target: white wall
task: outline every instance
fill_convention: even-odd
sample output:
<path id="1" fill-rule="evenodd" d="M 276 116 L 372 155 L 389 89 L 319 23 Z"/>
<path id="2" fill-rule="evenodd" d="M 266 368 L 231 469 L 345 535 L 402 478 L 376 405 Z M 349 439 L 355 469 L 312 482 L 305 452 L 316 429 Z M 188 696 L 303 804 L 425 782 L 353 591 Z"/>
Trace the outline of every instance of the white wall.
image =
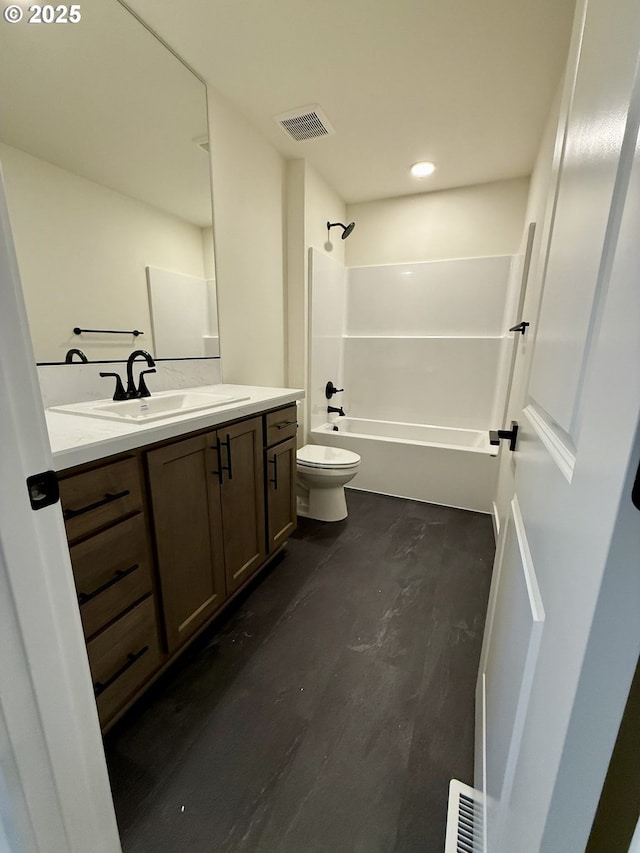
<path id="1" fill-rule="evenodd" d="M 303 387 L 309 391 L 311 384 L 309 359 L 310 343 L 310 304 L 309 253 L 310 249 L 342 266 L 344 262 L 346 241 L 340 240 L 339 229 L 332 229 L 331 242 L 327 240 L 326 221 L 345 221 L 346 210 L 344 202 L 304 160 L 293 160 L 288 163 L 287 174 L 287 212 L 288 234 L 287 269 L 287 384 L 291 387 Z M 299 444 L 306 443 L 307 428 L 310 418 L 310 408 L 318 405 L 318 400 L 310 401 L 309 394 L 303 406 L 299 407 L 302 421 L 299 433 Z"/>
<path id="2" fill-rule="evenodd" d="M 398 264 L 353 268 L 348 271 L 347 319 L 344 346 L 344 403 L 348 414 L 354 417 L 485 430 L 493 427 L 492 420 L 496 404 L 496 392 L 510 256 L 503 256 L 409 264 Z"/>
<path id="3" fill-rule="evenodd" d="M 325 392 L 327 382 L 332 381 L 336 387 L 343 388 L 343 334 L 345 326 L 346 288 L 347 271 L 342 263 L 325 252 L 311 247 L 309 261 L 311 305 L 311 327 L 310 378 L 308 392 L 309 428 L 313 429 L 327 422 L 327 405 L 339 407 L 343 399 L 342 394 L 335 395 L 328 402 Z"/>
<path id="4" fill-rule="evenodd" d="M 145 266 L 151 265 L 203 278 L 204 274 L 203 241 L 202 229 L 141 202 L 94 183 L 2 143 L 0 153 L 12 225 L 36 358 L 40 361 L 62 361 L 69 347 L 81 347 L 90 360 L 125 358 L 142 340 L 151 349 L 152 342 Z M 145 338 L 92 339 L 73 335 L 73 326 L 113 329 L 142 329 L 146 334 Z"/>
<path id="5" fill-rule="evenodd" d="M 428 263 L 402 264 L 351 268 L 349 272 L 347 334 L 351 336 L 489 336 L 498 337 L 502 335 L 507 279 L 510 256 L 471 258 Z"/>
<path id="6" fill-rule="evenodd" d="M 211 88 L 208 94 L 212 170 L 214 221 L 219 318 L 224 381 L 234 383 L 280 386 L 285 383 L 285 295 L 284 284 L 285 262 L 285 161 L 267 142 Z"/>
<path id="7" fill-rule="evenodd" d="M 470 257 L 513 254 L 517 250 L 522 231 L 529 184 L 528 178 L 517 179 L 352 205 L 347 208 L 347 219 L 356 221 L 356 229 L 346 242 L 346 262 L 349 267 Z"/>
<path id="8" fill-rule="evenodd" d="M 340 222 L 345 223 L 346 205 L 340 197 L 308 163 L 305 168 L 305 236 L 307 248 L 313 248 L 330 256 L 344 265 L 346 255 L 345 251 L 350 237 L 345 240 L 341 239 L 342 229 L 338 228 L 332 229 L 329 236 L 327 229 L 327 222 Z"/>
<path id="9" fill-rule="evenodd" d="M 306 171 L 305 160 L 297 159 L 287 162 L 287 199 L 286 203 L 287 221 L 287 271 L 286 332 L 287 384 L 291 387 L 307 388 L 309 359 L 308 346 L 309 304 L 307 280 L 308 259 L 305 244 L 305 191 Z M 299 436 L 304 428 L 306 403 L 299 405 L 299 415 L 303 422 Z"/>
<path id="10" fill-rule="evenodd" d="M 498 397 L 510 257 L 517 248 L 523 225 L 528 179 L 519 179 L 473 187 L 349 206 L 341 222 L 356 221 L 356 228 L 346 241 L 331 237 L 335 248 L 345 248 L 348 267 L 346 323 L 341 377 L 325 376 L 346 388 L 335 402 L 343 405 L 350 416 L 481 429 L 493 428 L 497 412 L 505 403 Z M 328 339 L 322 322 L 315 327 L 311 349 L 315 358 L 321 353 L 321 364 L 329 364 Z M 311 223 L 309 211 L 314 212 L 307 202 L 304 206 L 306 231 L 316 228 L 316 243 L 326 239 L 324 207 Z M 312 398 L 320 386 L 312 363 Z M 322 402 L 312 399 L 315 426 Z M 342 301 L 336 301 L 336 314 L 342 311 Z M 306 176 L 305 189 L 312 183 Z"/>

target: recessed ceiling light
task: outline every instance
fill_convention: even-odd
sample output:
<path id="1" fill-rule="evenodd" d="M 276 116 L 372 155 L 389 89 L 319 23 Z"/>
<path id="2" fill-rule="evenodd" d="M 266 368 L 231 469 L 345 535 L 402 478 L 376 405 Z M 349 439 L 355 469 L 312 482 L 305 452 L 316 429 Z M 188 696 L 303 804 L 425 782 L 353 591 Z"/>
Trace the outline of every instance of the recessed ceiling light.
<path id="1" fill-rule="evenodd" d="M 432 162 L 424 161 L 414 163 L 411 167 L 411 173 L 414 177 L 421 178 L 429 176 L 435 171 L 435 166 Z"/>

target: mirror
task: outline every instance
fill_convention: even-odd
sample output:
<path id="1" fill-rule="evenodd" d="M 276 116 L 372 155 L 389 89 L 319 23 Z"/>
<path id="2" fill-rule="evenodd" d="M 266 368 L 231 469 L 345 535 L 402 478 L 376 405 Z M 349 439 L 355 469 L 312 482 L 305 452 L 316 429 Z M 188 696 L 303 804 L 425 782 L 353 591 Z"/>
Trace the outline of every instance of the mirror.
<path id="1" fill-rule="evenodd" d="M 0 26 L 0 50 L 3 85 L 0 89 L 0 159 L 37 363 L 62 363 L 69 348 L 80 348 L 90 360 L 124 360 L 135 347 L 149 350 L 157 359 L 219 356 L 217 321 L 206 90 L 204 83 L 118 0 L 93 0 L 81 6 L 81 20 L 77 23 L 29 25 L 29 6 L 21 22 Z"/>

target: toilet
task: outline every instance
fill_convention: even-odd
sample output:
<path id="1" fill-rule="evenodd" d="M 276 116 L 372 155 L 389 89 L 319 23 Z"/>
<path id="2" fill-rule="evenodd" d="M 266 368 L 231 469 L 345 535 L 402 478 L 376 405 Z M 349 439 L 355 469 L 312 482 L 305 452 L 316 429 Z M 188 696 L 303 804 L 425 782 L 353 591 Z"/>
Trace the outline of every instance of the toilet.
<path id="1" fill-rule="evenodd" d="M 298 494 L 297 499 L 297 513 L 302 516 L 329 522 L 342 520 L 348 516 L 344 486 L 354 478 L 360 466 L 361 457 L 357 453 L 336 447 L 317 445 L 306 445 L 297 451 Z"/>

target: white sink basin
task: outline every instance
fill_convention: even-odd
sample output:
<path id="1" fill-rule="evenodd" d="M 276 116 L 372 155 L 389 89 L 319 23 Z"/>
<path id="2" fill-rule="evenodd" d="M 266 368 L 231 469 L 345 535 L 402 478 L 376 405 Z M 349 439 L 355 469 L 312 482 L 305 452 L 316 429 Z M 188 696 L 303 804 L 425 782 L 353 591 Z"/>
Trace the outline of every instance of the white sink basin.
<path id="1" fill-rule="evenodd" d="M 149 397 L 122 401 L 104 400 L 50 407 L 50 411 L 66 413 L 140 424 L 156 420 L 216 407 L 249 399 L 249 396 L 235 396 L 219 394 L 214 392 L 194 391 L 181 391 L 159 392 Z"/>

